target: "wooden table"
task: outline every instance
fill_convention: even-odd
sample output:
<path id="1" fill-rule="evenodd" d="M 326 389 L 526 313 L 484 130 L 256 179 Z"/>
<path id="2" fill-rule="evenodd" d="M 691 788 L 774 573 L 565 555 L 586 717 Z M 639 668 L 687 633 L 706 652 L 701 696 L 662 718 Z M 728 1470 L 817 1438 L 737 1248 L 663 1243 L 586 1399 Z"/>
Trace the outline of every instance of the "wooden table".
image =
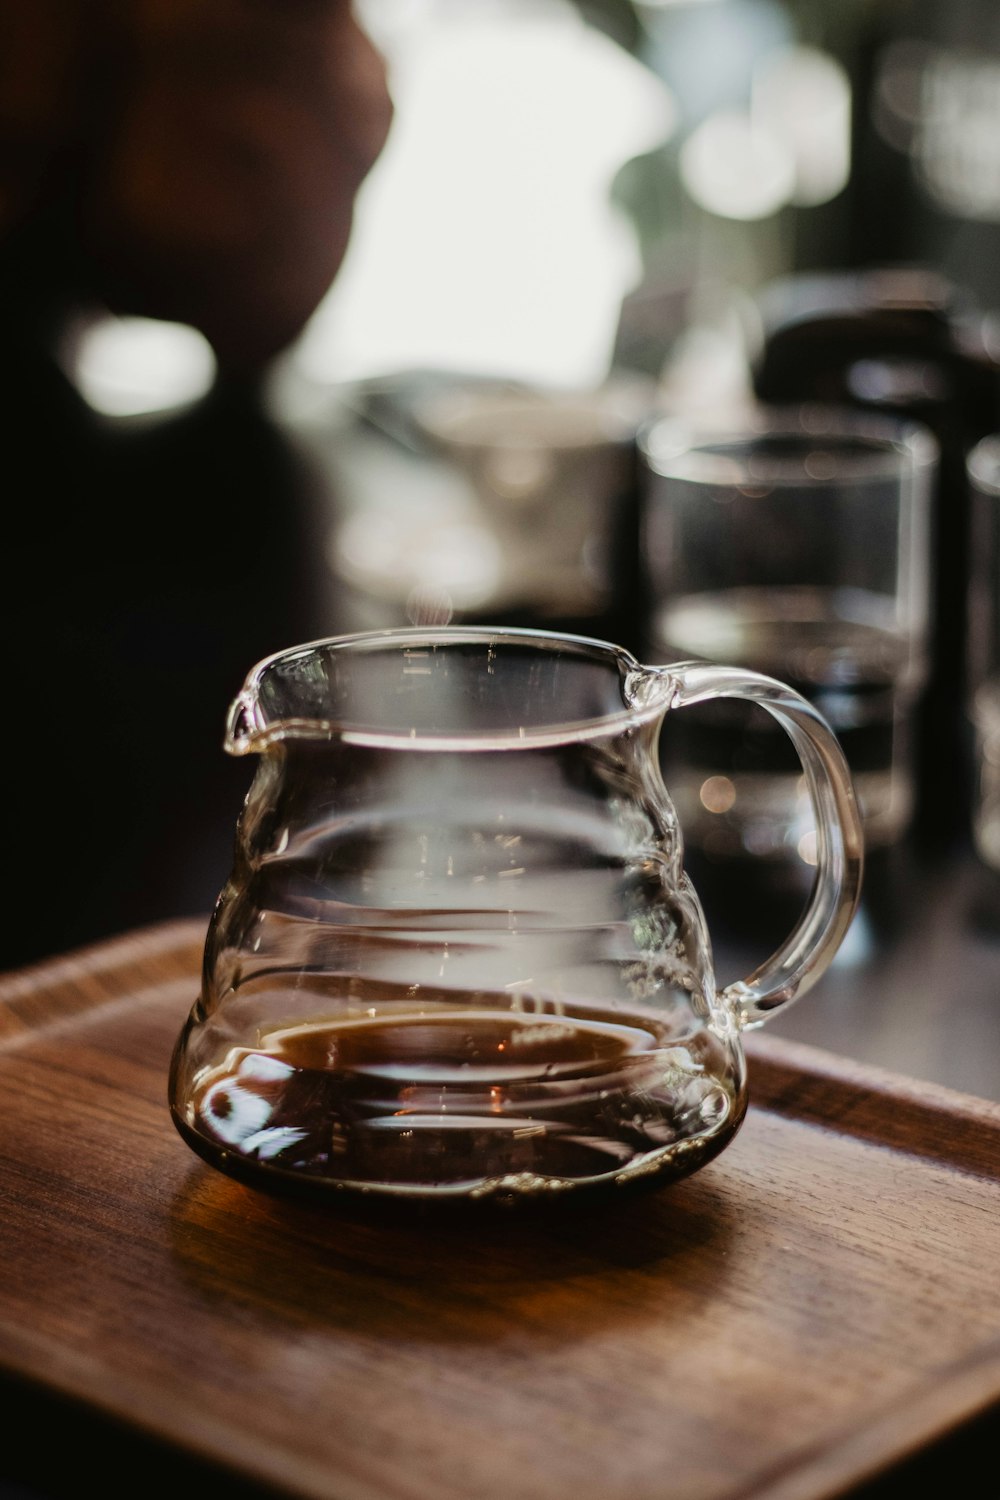
<path id="1" fill-rule="evenodd" d="M 196 1159 L 173 1129 L 165 1098 L 170 1047 L 196 992 L 204 923 L 182 922 L 147 929 L 0 979 L 0 1238 L 4 1269 L 0 1355 L 6 1413 L 3 1472 L 33 1495 L 74 1495 L 91 1471 L 108 1494 L 134 1494 L 151 1476 L 192 1493 L 371 1500 L 822 1500 L 849 1495 L 909 1493 L 914 1467 L 925 1480 L 994 1441 L 1000 1398 L 1000 1256 L 1000 1104 L 903 1077 L 764 1030 L 749 1039 L 752 1103 L 741 1133 L 722 1156 L 683 1183 L 611 1206 L 538 1217 L 500 1214 L 462 1225 L 423 1213 L 391 1223 L 270 1199 L 228 1180 Z"/>

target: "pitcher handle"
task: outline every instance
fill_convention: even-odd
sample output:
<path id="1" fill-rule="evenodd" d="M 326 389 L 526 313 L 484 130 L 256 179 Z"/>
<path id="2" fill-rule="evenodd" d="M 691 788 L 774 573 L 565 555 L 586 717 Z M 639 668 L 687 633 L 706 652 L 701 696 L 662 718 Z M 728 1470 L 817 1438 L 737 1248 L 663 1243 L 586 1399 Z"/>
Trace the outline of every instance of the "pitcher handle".
<path id="1" fill-rule="evenodd" d="M 823 715 L 806 699 L 780 681 L 746 669 L 700 662 L 685 662 L 654 670 L 665 672 L 674 681 L 670 707 L 684 707 L 720 697 L 735 697 L 762 706 L 782 725 L 795 746 L 805 774 L 816 822 L 817 844 L 816 874 L 810 898 L 795 928 L 784 943 L 746 979 L 731 983 L 718 997 L 734 1013 L 741 1028 L 759 1026 L 778 1010 L 811 987 L 829 966 L 855 914 L 860 896 L 864 859 L 864 836 L 851 775 L 841 746 Z"/>

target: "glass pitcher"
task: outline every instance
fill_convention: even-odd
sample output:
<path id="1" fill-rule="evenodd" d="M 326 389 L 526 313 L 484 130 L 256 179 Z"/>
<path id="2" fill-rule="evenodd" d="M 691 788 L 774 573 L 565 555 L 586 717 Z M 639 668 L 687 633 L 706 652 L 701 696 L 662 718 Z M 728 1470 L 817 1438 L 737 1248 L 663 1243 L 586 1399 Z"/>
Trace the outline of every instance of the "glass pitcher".
<path id="1" fill-rule="evenodd" d="M 664 1183 L 698 1170 L 734 1138 L 749 1104 L 742 1036 L 810 987 L 830 964 L 858 905 L 863 840 L 851 779 L 836 738 L 816 709 L 785 685 L 750 671 L 695 662 L 646 667 L 614 644 L 558 633 L 454 627 L 364 633 L 308 643 L 271 656 L 253 668 L 229 711 L 225 750 L 260 757 L 236 830 L 234 864 L 208 925 L 200 993 L 176 1042 L 168 1080 L 171 1113 L 182 1138 L 207 1163 L 255 1188 L 320 1196 L 518 1202 Z M 813 892 L 788 940 L 750 977 L 717 991 L 706 919 L 682 864 L 682 834 L 659 768 L 658 737 L 666 713 L 720 695 L 761 703 L 788 731 L 801 759 L 817 817 L 817 862 Z"/>

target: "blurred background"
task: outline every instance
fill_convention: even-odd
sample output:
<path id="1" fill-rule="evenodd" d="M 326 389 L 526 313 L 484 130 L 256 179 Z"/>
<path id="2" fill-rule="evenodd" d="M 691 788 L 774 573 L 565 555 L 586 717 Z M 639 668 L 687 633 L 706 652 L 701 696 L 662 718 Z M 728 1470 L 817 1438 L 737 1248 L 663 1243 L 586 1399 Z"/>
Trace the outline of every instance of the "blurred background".
<path id="1" fill-rule="evenodd" d="M 535 394 L 606 391 L 619 424 L 665 409 L 721 426 L 750 400 L 830 398 L 918 415 L 951 434 L 973 401 L 976 431 L 993 423 L 1000 228 L 1000 20 L 986 0 L 841 0 L 472 0 L 361 0 L 355 10 L 387 61 L 395 113 L 388 144 L 360 192 L 346 261 L 306 328 L 268 372 L 267 409 L 292 431 L 315 470 L 322 559 L 315 583 L 348 628 L 475 615 L 591 625 L 638 648 L 641 634 L 611 599 L 547 600 L 544 583 L 511 592 L 525 561 L 483 513 L 482 476 L 469 470 L 499 415 L 479 412 L 479 432 L 456 434 L 450 396 L 529 389 Z M 216 376 L 211 346 L 191 329 L 161 321 L 91 318 L 76 326 L 66 359 L 86 400 L 109 419 L 125 423 L 189 404 L 211 390 Z M 945 543 L 952 575 L 965 569 L 961 520 Z M 631 599 L 627 540 L 614 565 L 619 594 Z M 531 475 L 506 475 L 506 490 L 531 491 Z"/>
<path id="2" fill-rule="evenodd" d="M 681 0 L 360 0 L 355 9 L 387 59 L 396 111 L 389 144 L 361 191 L 347 263 L 281 372 L 280 384 L 322 388 L 419 370 L 460 372 L 563 385 L 591 385 L 618 367 L 660 378 L 683 365 L 688 399 L 703 356 L 730 344 L 748 298 L 783 274 L 908 262 L 931 266 L 987 309 L 999 298 L 1000 146 L 997 135 L 1000 19 L 986 0 L 957 0 L 945 7 L 918 0 Z M 117 416 L 179 403 L 210 383 L 210 357 L 182 329 L 94 326 L 79 353 L 79 378 L 94 404 Z"/>

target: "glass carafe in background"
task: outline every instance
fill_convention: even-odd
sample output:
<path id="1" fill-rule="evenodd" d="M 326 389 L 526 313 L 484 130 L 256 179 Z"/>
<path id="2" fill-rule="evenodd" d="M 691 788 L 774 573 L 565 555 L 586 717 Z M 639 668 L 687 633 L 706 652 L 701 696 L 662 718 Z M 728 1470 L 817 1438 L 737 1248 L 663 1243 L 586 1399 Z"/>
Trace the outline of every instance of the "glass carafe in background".
<path id="1" fill-rule="evenodd" d="M 701 1168 L 735 1136 L 749 1103 L 741 1031 L 760 1025 L 816 982 L 828 966 L 856 910 L 862 863 L 861 830 L 849 775 L 838 743 L 816 710 L 787 687 L 733 667 L 690 663 L 646 668 L 617 645 L 551 633 L 446 627 L 369 633 L 304 644 L 253 668 L 229 715 L 226 751 L 260 758 L 239 825 L 234 864 L 207 932 L 201 991 L 177 1042 L 169 1082 L 170 1106 L 181 1137 L 212 1166 L 265 1191 L 310 1193 L 324 1199 L 546 1202 L 569 1194 L 663 1183 Z M 658 767 L 657 744 L 664 718 L 722 694 L 764 705 L 789 735 L 811 790 L 818 828 L 816 879 L 808 909 L 771 958 L 746 979 L 717 990 L 710 939 L 698 898 L 684 870 L 682 835 Z"/>
<path id="2" fill-rule="evenodd" d="M 653 423 L 643 436 L 642 554 L 650 606 L 645 647 L 647 659 L 666 661 L 692 657 L 738 664 L 789 683 L 818 707 L 838 735 L 852 771 L 862 812 L 867 853 L 895 846 L 910 830 L 914 804 L 914 720 L 928 672 L 927 508 L 937 457 L 933 437 L 920 426 L 832 407 L 762 408 L 740 429 L 701 433 L 667 417 Z M 744 882 L 748 865 L 797 899 L 810 889 L 815 838 L 814 816 L 807 787 L 770 719 L 739 704 L 719 703 L 669 721 L 662 742 L 665 769 L 686 839 L 707 870 Z"/>
<path id="3" fill-rule="evenodd" d="M 388 378 L 356 393 L 364 423 L 366 460 L 345 473 L 346 499 L 331 531 L 328 553 L 339 600 L 350 600 L 343 630 L 488 621 L 496 625 L 582 632 L 634 646 L 640 612 L 637 601 L 636 435 L 656 407 L 655 383 L 621 372 L 592 387 L 543 387 L 523 382 L 444 374 Z"/>
<path id="4" fill-rule="evenodd" d="M 656 385 L 639 377 L 618 373 L 593 389 L 557 389 L 526 386 L 504 390 L 457 384 L 415 405 L 414 420 L 435 454 L 465 481 L 479 526 L 495 548 L 496 571 L 489 593 L 474 604 L 452 609 L 451 620 L 485 619 L 502 626 L 538 628 L 605 636 L 633 647 L 639 622 L 636 465 L 636 434 L 656 409 Z"/>
<path id="5" fill-rule="evenodd" d="M 920 848 L 941 853 L 966 841 L 970 801 L 967 749 L 962 731 L 966 700 L 966 591 L 970 560 L 969 507 L 966 461 L 971 447 L 1000 423 L 1000 324 L 970 294 L 929 265 L 876 265 L 861 270 L 803 273 L 776 280 L 758 295 L 759 343 L 753 358 L 752 382 L 758 399 L 767 404 L 812 401 L 845 406 L 927 426 L 939 445 L 939 461 L 930 507 L 929 544 L 932 632 L 929 644 L 928 683 L 921 702 L 916 733 L 917 780 L 914 836 Z M 939 794 L 942 780 L 954 790 L 947 799 Z"/>

